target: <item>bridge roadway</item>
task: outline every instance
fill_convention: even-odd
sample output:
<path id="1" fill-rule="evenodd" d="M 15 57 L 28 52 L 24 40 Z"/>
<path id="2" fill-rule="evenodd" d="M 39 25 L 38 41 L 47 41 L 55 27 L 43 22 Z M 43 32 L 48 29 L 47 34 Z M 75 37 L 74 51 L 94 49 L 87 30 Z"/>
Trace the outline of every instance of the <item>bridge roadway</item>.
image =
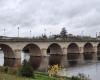
<path id="1" fill-rule="evenodd" d="M 59 64 L 60 65 L 63 67 L 67 67 L 74 64 L 83 64 L 87 61 L 94 62 L 100 59 L 100 41 L 98 40 L 72 40 L 68 41 L 64 40 L 41 40 L 25 39 L 15 38 L 13 39 L 0 39 L 0 47 L 2 51 L 3 49 L 4 57 L 4 66 L 17 67 L 19 67 L 21 64 L 21 55 L 22 51 L 25 53 L 29 53 L 30 57 L 30 59 L 29 60 L 34 69 L 42 70 L 46 70 L 49 65 Z"/>

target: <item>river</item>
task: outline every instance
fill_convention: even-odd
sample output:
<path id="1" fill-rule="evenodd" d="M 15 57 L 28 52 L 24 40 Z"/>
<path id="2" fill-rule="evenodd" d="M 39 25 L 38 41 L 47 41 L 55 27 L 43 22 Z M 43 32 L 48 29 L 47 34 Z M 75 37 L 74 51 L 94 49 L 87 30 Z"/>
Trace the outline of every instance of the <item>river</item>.
<path id="1" fill-rule="evenodd" d="M 60 75 L 64 76 L 68 75 L 66 76 L 70 76 L 74 75 L 75 76 L 79 74 L 80 73 L 85 75 L 91 79 L 92 80 L 99 80 L 100 78 L 100 62 L 97 63 L 89 64 L 88 64 L 81 66 L 83 65 L 79 66 L 76 66 L 65 69 L 61 71 Z"/>
<path id="2" fill-rule="evenodd" d="M 91 78 L 93 80 L 99 80 L 100 78 L 100 62 L 97 63 L 84 65 L 73 67 L 68 68 L 61 71 L 61 75 L 65 76 L 68 75 L 66 76 L 79 75 L 77 74 L 82 73 L 86 75 L 87 77 L 88 75 L 90 79 Z M 4 55 L 1 51 L 0 53 L 0 65 L 1 67 L 4 63 Z M 20 55 L 22 56 L 21 62 L 22 62 L 25 56 L 24 54 Z M 26 53 L 26 58 L 29 59 L 29 57 Z"/>

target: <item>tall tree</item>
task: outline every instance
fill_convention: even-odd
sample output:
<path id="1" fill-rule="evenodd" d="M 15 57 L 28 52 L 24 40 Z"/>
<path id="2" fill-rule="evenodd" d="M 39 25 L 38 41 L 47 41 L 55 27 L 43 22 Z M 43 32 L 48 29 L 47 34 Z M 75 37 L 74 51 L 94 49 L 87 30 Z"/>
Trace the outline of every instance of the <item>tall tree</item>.
<path id="1" fill-rule="evenodd" d="M 65 27 L 63 27 L 60 33 L 61 37 L 65 39 L 67 36 L 67 31 Z"/>

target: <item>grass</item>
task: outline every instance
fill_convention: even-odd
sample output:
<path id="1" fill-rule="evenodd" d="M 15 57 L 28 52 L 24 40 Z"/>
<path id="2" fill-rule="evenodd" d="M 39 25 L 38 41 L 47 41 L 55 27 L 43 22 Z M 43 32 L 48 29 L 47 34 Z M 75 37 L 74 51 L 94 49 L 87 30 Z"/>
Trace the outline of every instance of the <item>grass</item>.
<path id="1" fill-rule="evenodd" d="M 15 75 L 8 74 L 4 73 L 0 73 L 0 80 L 62 80 L 62 79 L 54 77 L 50 77 L 44 74 L 38 73 L 35 74 L 35 78 L 28 78 Z M 65 79 L 68 80 L 70 79 Z"/>
<path id="2" fill-rule="evenodd" d="M 53 77 L 54 78 L 51 78 L 47 76 L 42 75 L 40 74 L 41 75 L 37 74 L 36 75 L 35 79 L 38 80 L 57 80 L 57 79 Z"/>
<path id="3" fill-rule="evenodd" d="M 57 78 L 53 77 L 51 78 L 46 75 L 40 74 L 35 74 L 35 78 L 28 78 L 15 75 L 8 74 L 4 73 L 0 73 L 0 80 L 59 80 Z"/>
<path id="4" fill-rule="evenodd" d="M 35 80 L 31 78 L 22 77 L 14 75 L 2 73 L 0 73 L 0 80 Z"/>
<path id="5" fill-rule="evenodd" d="M 50 77 L 46 74 L 42 72 L 35 72 L 35 79 L 38 80 L 59 80 L 55 77 Z"/>

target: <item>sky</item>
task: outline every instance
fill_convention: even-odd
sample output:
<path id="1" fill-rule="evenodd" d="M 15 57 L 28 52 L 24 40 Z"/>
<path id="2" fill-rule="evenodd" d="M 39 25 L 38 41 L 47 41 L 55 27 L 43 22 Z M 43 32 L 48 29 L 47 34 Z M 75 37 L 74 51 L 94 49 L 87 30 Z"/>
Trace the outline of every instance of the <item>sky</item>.
<path id="1" fill-rule="evenodd" d="M 22 37 L 27 37 L 38 36 L 44 34 L 44 33 L 48 35 L 57 34 L 59 34 L 63 26 L 64 27 L 65 27 L 68 33 L 70 33 L 76 35 L 80 35 L 95 36 L 97 32 L 97 34 L 99 34 L 100 28 L 100 0 L 0 0 L 0 35 L 11 36 L 18 36 L 18 26 L 19 28 L 19 36 Z"/>

